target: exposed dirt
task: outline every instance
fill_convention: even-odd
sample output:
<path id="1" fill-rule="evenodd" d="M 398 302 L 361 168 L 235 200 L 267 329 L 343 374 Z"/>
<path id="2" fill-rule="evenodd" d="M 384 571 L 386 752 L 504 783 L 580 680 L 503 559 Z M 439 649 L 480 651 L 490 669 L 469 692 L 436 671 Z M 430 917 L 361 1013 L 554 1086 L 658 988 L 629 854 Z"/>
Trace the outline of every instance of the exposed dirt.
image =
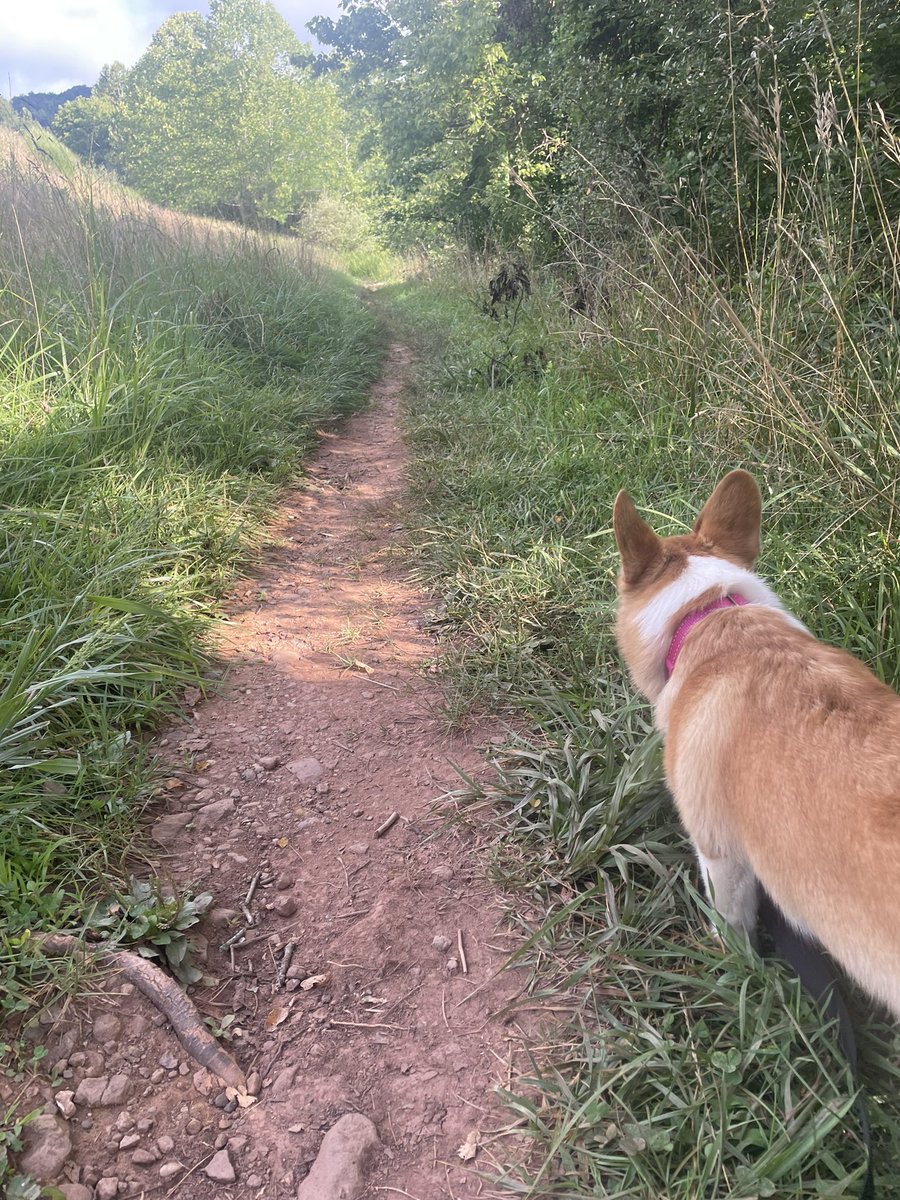
<path id="1" fill-rule="evenodd" d="M 323 439 L 305 487 L 288 496 L 257 569 L 234 590 L 221 633 L 221 657 L 230 670 L 221 694 L 194 706 L 160 743 L 171 776 L 153 831 L 168 853 L 156 868 L 177 882 L 213 892 L 217 909 L 201 928 L 208 940 L 207 970 L 217 984 L 191 990 L 201 1013 L 229 1026 L 229 1046 L 244 1071 L 261 1077 L 258 1101 L 244 1110 L 188 1058 L 158 1013 L 129 986 L 109 980 L 105 991 L 64 1015 L 46 1037 L 62 1089 L 75 1091 L 75 1110 L 63 1128 L 73 1142 L 62 1176 L 76 1200 L 149 1195 L 186 1198 L 295 1197 L 327 1129 L 348 1111 L 372 1118 L 382 1141 L 362 1195 L 431 1200 L 492 1194 L 477 1172 L 489 1163 L 492 1139 L 507 1122 L 492 1089 L 508 1080 L 522 1035 L 501 1011 L 523 982 L 501 969 L 511 948 L 501 932 L 499 899 L 485 880 L 471 829 L 446 829 L 433 814 L 430 802 L 458 782 L 453 763 L 475 776 L 486 768 L 478 747 L 504 735 L 484 722 L 448 732 L 439 687 L 428 666 L 435 646 L 427 631 L 428 600 L 410 583 L 397 550 L 405 462 L 397 415 L 409 353 L 395 344 L 369 409 Z M 245 945 L 224 953 L 219 945 L 244 923 L 240 906 L 256 873 L 261 873 Z M 112 1092 L 88 1102 L 84 1080 L 110 1078 Z M 481 1148 L 467 1167 L 457 1152 L 475 1130 Z M 295 946 L 284 986 L 275 987 L 286 944 Z M 377 829 L 394 812 L 399 819 L 380 837 Z"/>

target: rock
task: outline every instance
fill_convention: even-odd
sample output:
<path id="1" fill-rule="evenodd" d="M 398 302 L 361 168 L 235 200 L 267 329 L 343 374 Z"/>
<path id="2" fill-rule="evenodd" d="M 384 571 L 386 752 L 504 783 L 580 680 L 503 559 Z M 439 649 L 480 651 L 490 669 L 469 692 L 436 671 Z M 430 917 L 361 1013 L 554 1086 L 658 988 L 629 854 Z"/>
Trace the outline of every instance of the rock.
<path id="1" fill-rule="evenodd" d="M 249 1074 L 247 1078 L 247 1091 L 250 1096 L 259 1096 L 262 1085 L 261 1078 L 259 1072 L 254 1071 Z"/>
<path id="2" fill-rule="evenodd" d="M 369 854 L 369 845 L 366 843 L 355 843 L 347 846 L 347 851 L 352 854 L 363 857 Z"/>
<path id="3" fill-rule="evenodd" d="M 435 867 L 431 872 L 433 877 L 439 881 L 448 882 L 452 881 L 454 877 L 454 870 L 448 865 L 442 864 Z"/>
<path id="4" fill-rule="evenodd" d="M 299 1068 L 299 1063 L 292 1066 L 288 1066 L 279 1071 L 273 1082 L 270 1090 L 272 1099 L 276 1099 L 283 1098 L 289 1094 L 293 1087 L 296 1074 Z"/>
<path id="5" fill-rule="evenodd" d="M 194 824 L 197 831 L 201 832 L 212 828 L 221 823 L 225 818 L 233 813 L 235 808 L 235 800 L 229 796 L 205 805 L 194 814 Z"/>
<path id="6" fill-rule="evenodd" d="M 307 1177 L 300 1185 L 296 1200 L 353 1200 L 362 1193 L 365 1182 L 364 1175 L 381 1144 L 374 1124 L 362 1114 L 352 1113 L 342 1116 L 323 1138 L 317 1157 Z"/>
<path id="7" fill-rule="evenodd" d="M 259 765 L 266 771 L 274 771 L 280 764 L 280 759 L 276 756 L 265 756 L 259 759 Z"/>
<path id="8" fill-rule="evenodd" d="M 92 1027 L 92 1035 L 95 1040 L 100 1043 L 117 1040 L 121 1032 L 121 1020 L 112 1013 L 101 1013 L 94 1019 Z"/>
<path id="9" fill-rule="evenodd" d="M 277 915 L 284 918 L 288 918 L 295 914 L 298 908 L 297 900 L 291 896 L 283 896 L 274 902 L 273 908 Z"/>
<path id="10" fill-rule="evenodd" d="M 246 1181 L 247 1188 L 256 1189 L 264 1186 L 265 1180 L 263 1177 L 256 1174 L 251 1174 Z"/>
<path id="11" fill-rule="evenodd" d="M 156 1141 L 157 1148 L 161 1154 L 170 1154 L 174 1151 L 175 1145 L 174 1139 L 169 1135 L 163 1135 Z"/>
<path id="12" fill-rule="evenodd" d="M 105 1177 L 100 1179 L 96 1185 L 95 1192 L 96 1200 L 116 1200 L 118 1195 L 119 1181 L 117 1177 Z"/>
<path id="13" fill-rule="evenodd" d="M 158 1059 L 159 1065 L 166 1070 L 174 1070 L 178 1068 L 179 1064 L 179 1059 L 172 1051 L 165 1051 Z"/>
<path id="14" fill-rule="evenodd" d="M 86 1078 L 81 1081 L 74 1094 L 74 1101 L 76 1105 L 97 1106 L 101 1104 L 104 1092 L 110 1082 L 108 1077 L 101 1076 L 97 1078 Z"/>
<path id="15" fill-rule="evenodd" d="M 459 965 L 456 957 L 448 957 L 446 964 L 446 968 L 448 972 L 453 973 L 457 971 Z"/>
<path id="16" fill-rule="evenodd" d="M 70 1090 L 58 1091 L 54 1096 L 54 1100 L 60 1113 L 64 1118 L 69 1119 L 75 1115 L 76 1111 L 76 1107 L 74 1103 L 74 1092 Z"/>
<path id="17" fill-rule="evenodd" d="M 69 1182 L 60 1184 L 58 1189 L 64 1200 L 92 1200 L 92 1194 L 90 1188 L 82 1184 Z"/>
<path id="18" fill-rule="evenodd" d="M 118 1145 L 119 1151 L 126 1151 L 134 1148 L 139 1145 L 141 1139 L 139 1134 L 135 1133 L 130 1133 L 123 1136 Z"/>
<path id="19" fill-rule="evenodd" d="M 310 786 L 316 783 L 321 779 L 323 772 L 323 767 L 317 759 L 312 757 L 307 757 L 287 763 L 287 768 L 300 784 Z"/>
<path id="20" fill-rule="evenodd" d="M 191 1118 L 187 1123 L 185 1127 L 186 1133 L 191 1136 L 195 1136 L 201 1132 L 203 1128 L 202 1122 L 196 1118 Z"/>
<path id="21" fill-rule="evenodd" d="M 432 946 L 440 952 L 445 952 L 449 950 L 452 944 L 451 940 L 444 935 L 440 934 L 433 937 Z"/>
<path id="22" fill-rule="evenodd" d="M 129 1076 L 122 1074 L 116 1074 L 111 1077 L 99 1103 L 105 1107 L 118 1107 L 125 1103 L 131 1093 L 132 1087 L 132 1081 Z"/>
<path id="23" fill-rule="evenodd" d="M 55 1115 L 43 1112 L 26 1125 L 23 1132 L 25 1150 L 19 1161 L 19 1168 L 22 1174 L 31 1175 L 41 1183 L 49 1183 L 58 1175 L 71 1151 L 71 1139 L 65 1123 Z"/>
<path id="24" fill-rule="evenodd" d="M 204 1168 L 204 1173 L 214 1182 L 226 1184 L 236 1181 L 236 1174 L 227 1149 L 223 1149 L 218 1151 Z"/>
<path id="25" fill-rule="evenodd" d="M 155 822 L 151 831 L 151 835 L 154 840 L 165 848 L 170 848 L 179 842 L 184 829 L 194 818 L 194 814 L 189 812 L 180 812 L 165 815 Z"/>
<path id="26" fill-rule="evenodd" d="M 119 1132 L 126 1133 L 133 1129 L 135 1125 L 135 1121 L 129 1110 L 124 1110 L 118 1114 L 113 1127 Z"/>
<path id="27" fill-rule="evenodd" d="M 282 873 L 276 877 L 274 887 L 279 891 L 283 891 L 288 890 L 293 887 L 296 881 L 295 876 L 288 873 Z"/>
<path id="28" fill-rule="evenodd" d="M 153 1127 L 155 1123 L 155 1118 L 151 1117 L 148 1117 L 137 1120 L 137 1128 L 138 1132 L 143 1133 L 149 1132 Z"/>
<path id="29" fill-rule="evenodd" d="M 166 1179 L 170 1178 L 184 1170 L 184 1165 L 177 1161 L 172 1161 L 162 1165 L 159 1170 L 159 1178 Z"/>
<path id="30" fill-rule="evenodd" d="M 227 907 L 216 906 L 207 912 L 204 917 L 205 921 L 216 927 L 223 927 L 227 926 L 232 922 L 238 919 L 241 915 L 239 911 L 235 909 Z"/>
<path id="31" fill-rule="evenodd" d="M 157 1162 L 160 1156 L 155 1149 L 143 1148 L 135 1151 L 131 1157 L 131 1162 L 137 1166 L 148 1166 Z"/>
<path id="32" fill-rule="evenodd" d="M 204 1068 L 199 1068 L 193 1075 L 192 1080 L 194 1089 L 202 1096 L 207 1097 L 215 1086 L 217 1086 L 217 1080 Z"/>

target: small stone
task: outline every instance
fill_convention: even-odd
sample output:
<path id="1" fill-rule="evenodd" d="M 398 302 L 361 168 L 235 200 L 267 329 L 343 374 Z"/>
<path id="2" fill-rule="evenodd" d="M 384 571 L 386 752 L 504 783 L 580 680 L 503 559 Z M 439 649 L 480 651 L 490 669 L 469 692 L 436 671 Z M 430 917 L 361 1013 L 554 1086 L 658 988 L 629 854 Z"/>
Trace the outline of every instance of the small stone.
<path id="1" fill-rule="evenodd" d="M 324 1137 L 315 1161 L 307 1177 L 300 1185 L 296 1200 L 337 1200 L 340 1196 L 350 1200 L 361 1193 L 365 1180 L 365 1173 L 381 1144 L 374 1124 L 362 1114 L 350 1113 L 340 1118 Z"/>
<path id="2" fill-rule="evenodd" d="M 135 1125 L 134 1119 L 128 1110 L 124 1110 L 117 1115 L 114 1127 L 120 1132 L 126 1133 L 133 1129 Z"/>
<path id="3" fill-rule="evenodd" d="M 221 1109 L 224 1109 L 228 1102 L 228 1098 L 225 1092 L 223 1091 L 215 1096 L 213 1100 L 214 1106 Z"/>
<path id="4" fill-rule="evenodd" d="M 66 1090 L 55 1093 L 54 1100 L 60 1113 L 65 1119 L 69 1119 L 75 1115 L 76 1111 L 76 1107 L 74 1103 L 74 1092 L 70 1090 Z"/>
<path id="5" fill-rule="evenodd" d="M 159 1169 L 159 1176 L 163 1179 L 167 1179 L 172 1177 L 180 1172 L 184 1169 L 183 1164 L 177 1161 L 172 1161 L 162 1165 Z"/>
<path id="6" fill-rule="evenodd" d="M 433 937 L 432 946 L 440 952 L 445 952 L 449 950 L 452 944 L 451 940 L 444 935 L 440 934 Z"/>
<path id="7" fill-rule="evenodd" d="M 150 1082 L 153 1084 L 158 1084 L 162 1082 L 165 1077 L 165 1071 L 161 1068 L 157 1068 L 150 1074 Z"/>
<path id="8" fill-rule="evenodd" d="M 95 1192 L 96 1200 L 114 1200 L 118 1196 L 119 1186 L 119 1181 L 117 1177 L 102 1177 L 96 1185 Z"/>
<path id="9" fill-rule="evenodd" d="M 298 908 L 297 900 L 292 896 L 283 896 L 274 902 L 273 908 L 277 915 L 284 918 L 288 918 L 295 914 Z"/>
<path id="10" fill-rule="evenodd" d="M 188 1135 L 193 1137 L 199 1134 L 203 1129 L 203 1124 L 198 1118 L 190 1118 L 186 1124 L 185 1130 Z"/>
<path id="11" fill-rule="evenodd" d="M 181 839 L 184 829 L 193 820 L 193 812 L 180 812 L 165 815 L 154 823 L 151 832 L 152 838 L 162 846 L 168 849 L 177 844 Z"/>
<path id="12" fill-rule="evenodd" d="M 236 1179 L 236 1174 L 227 1149 L 220 1149 L 213 1157 L 203 1170 L 206 1176 L 215 1182 L 224 1184 L 233 1183 Z"/>
<path id="13" fill-rule="evenodd" d="M 235 808 L 235 800 L 229 796 L 205 805 L 194 814 L 194 824 L 198 832 L 206 831 L 220 824 L 225 818 L 233 813 Z"/>
<path id="14" fill-rule="evenodd" d="M 174 1140 L 171 1136 L 166 1134 L 161 1136 L 156 1143 L 157 1148 L 162 1155 L 171 1154 L 175 1148 L 175 1144 Z"/>
<path id="15" fill-rule="evenodd" d="M 227 1145 L 229 1140 L 227 1133 L 221 1131 L 217 1136 L 214 1142 L 214 1149 L 219 1150 L 224 1149 Z"/>
<path id="16" fill-rule="evenodd" d="M 41 1183 L 49 1183 L 58 1175 L 71 1151 L 71 1139 L 65 1123 L 55 1115 L 43 1112 L 25 1126 L 23 1134 L 25 1150 L 19 1161 L 19 1167 L 22 1174 L 31 1175 Z"/>
<path id="17" fill-rule="evenodd" d="M 447 959 L 446 966 L 447 972 L 453 973 L 457 971 L 459 965 L 457 960 L 454 956 Z"/>
<path id="18" fill-rule="evenodd" d="M 264 1186 L 265 1182 L 264 1178 L 256 1174 L 251 1174 L 246 1181 L 247 1188 L 255 1189 Z"/>
<path id="19" fill-rule="evenodd" d="M 454 871 L 449 865 L 441 864 L 432 869 L 432 873 L 433 877 L 438 880 L 444 882 L 450 882 L 454 877 Z"/>
<path id="20" fill-rule="evenodd" d="M 74 1100 L 76 1104 L 90 1107 L 101 1104 L 104 1092 L 109 1083 L 109 1079 L 103 1076 L 96 1078 L 86 1078 L 81 1081 L 74 1094 Z"/>
<path id="21" fill-rule="evenodd" d="M 166 1070 L 172 1070 L 177 1069 L 179 1062 L 177 1056 L 170 1051 L 166 1051 L 159 1058 L 159 1065 Z"/>
<path id="22" fill-rule="evenodd" d="M 319 781 L 323 773 L 323 767 L 317 759 L 312 757 L 306 757 L 288 763 L 287 768 L 300 784 L 311 786 Z"/>
<path id="23" fill-rule="evenodd" d="M 115 1074 L 110 1079 L 100 1101 L 101 1105 L 107 1107 L 117 1107 L 125 1103 L 131 1093 L 132 1087 L 132 1081 L 129 1076 L 122 1074 Z"/>
<path id="24" fill-rule="evenodd" d="M 69 1182 L 58 1185 L 58 1189 L 64 1200 L 91 1200 L 92 1196 L 90 1188 L 82 1184 Z"/>
<path id="25" fill-rule="evenodd" d="M 278 768 L 280 764 L 280 759 L 276 756 L 265 756 L 259 759 L 260 766 L 266 771 L 271 772 Z"/>
<path id="26" fill-rule="evenodd" d="M 368 843 L 355 843 L 347 846 L 347 851 L 352 854 L 362 857 L 368 855 L 369 851 L 369 847 Z"/>
<path id="27" fill-rule="evenodd" d="M 213 908 L 205 914 L 204 921 L 216 927 L 226 927 L 241 916 L 240 912 L 236 909 L 220 906 Z"/>
<path id="28" fill-rule="evenodd" d="M 276 877 L 274 887 L 279 891 L 283 891 L 288 890 L 293 887 L 296 881 L 293 875 L 286 873 L 282 873 Z"/>
<path id="29" fill-rule="evenodd" d="M 247 1090 L 249 1095 L 254 1096 L 259 1096 L 262 1084 L 260 1073 L 255 1071 L 249 1074 L 247 1078 Z"/>
<path id="30" fill-rule="evenodd" d="M 192 1081 L 194 1089 L 202 1096 L 208 1096 L 216 1084 L 214 1077 L 205 1068 L 201 1068 L 193 1074 Z"/>
<path id="31" fill-rule="evenodd" d="M 92 1036 L 98 1043 L 104 1043 L 118 1039 L 121 1032 L 121 1020 L 112 1013 L 100 1013 L 94 1020 L 92 1026 Z"/>
<path id="32" fill-rule="evenodd" d="M 315 790 L 317 794 L 324 795 L 328 794 L 330 791 L 330 784 L 324 781 L 317 784 Z"/>
<path id="33" fill-rule="evenodd" d="M 147 1133 L 152 1129 L 155 1123 L 155 1118 L 151 1117 L 147 1117 L 138 1120 L 136 1128 L 141 1133 Z"/>
<path id="34" fill-rule="evenodd" d="M 135 1133 L 129 1133 L 122 1137 L 118 1145 L 119 1151 L 126 1151 L 139 1145 L 141 1139 L 139 1134 Z"/>
<path id="35" fill-rule="evenodd" d="M 131 1157 L 131 1162 L 137 1166 L 148 1166 L 157 1162 L 160 1156 L 155 1149 L 147 1148 L 143 1148 L 135 1151 Z"/>

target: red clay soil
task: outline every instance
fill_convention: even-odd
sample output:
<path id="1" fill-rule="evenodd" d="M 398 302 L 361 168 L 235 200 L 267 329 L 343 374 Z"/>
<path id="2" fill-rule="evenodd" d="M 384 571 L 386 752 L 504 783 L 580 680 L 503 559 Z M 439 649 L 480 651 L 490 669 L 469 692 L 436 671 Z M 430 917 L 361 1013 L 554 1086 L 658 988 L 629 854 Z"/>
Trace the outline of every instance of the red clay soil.
<path id="1" fill-rule="evenodd" d="M 170 777 L 153 831 L 167 853 L 153 868 L 181 885 L 214 893 L 216 908 L 200 928 L 209 943 L 205 969 L 216 982 L 190 990 L 201 1013 L 227 1029 L 227 1045 L 260 1094 L 244 1109 L 186 1054 L 159 1013 L 115 975 L 94 995 L 65 1010 L 45 1036 L 59 1081 L 42 1089 L 49 1112 L 54 1092 L 75 1092 L 62 1137 L 72 1141 L 60 1178 L 73 1200 L 161 1196 L 194 1200 L 295 1197 L 327 1130 L 346 1112 L 371 1118 L 381 1139 L 361 1196 L 431 1200 L 494 1195 L 479 1173 L 510 1148 L 501 1134 L 509 1119 L 493 1093 L 510 1078 L 522 1033 L 503 1011 L 523 980 L 501 969 L 511 947 L 501 928 L 500 900 L 486 878 L 472 828 L 446 828 L 433 811 L 433 799 L 458 785 L 454 764 L 476 776 L 487 768 L 480 748 L 503 733 L 483 721 L 448 730 L 439 683 L 428 666 L 436 650 L 427 629 L 428 598 L 411 584 L 399 548 L 405 458 L 398 417 L 409 354 L 395 344 L 369 409 L 323 438 L 304 487 L 288 494 L 257 567 L 232 593 L 219 647 L 229 673 L 220 693 L 207 701 L 189 695 L 183 723 L 160 741 Z M 246 923 L 240 907 L 259 873 L 246 940 L 231 953 L 219 946 Z M 287 944 L 294 946 L 285 981 L 276 984 Z M 457 1153 L 467 1139 L 479 1149 L 467 1165 Z"/>

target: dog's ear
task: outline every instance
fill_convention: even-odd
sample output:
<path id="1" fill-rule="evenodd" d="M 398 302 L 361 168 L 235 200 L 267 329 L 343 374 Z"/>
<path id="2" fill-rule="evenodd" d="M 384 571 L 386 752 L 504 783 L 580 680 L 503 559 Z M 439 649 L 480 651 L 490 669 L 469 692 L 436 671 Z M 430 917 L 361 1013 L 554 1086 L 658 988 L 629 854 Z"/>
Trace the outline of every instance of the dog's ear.
<path id="1" fill-rule="evenodd" d="M 613 527 L 622 563 L 622 578 L 625 584 L 633 585 L 643 576 L 650 565 L 661 556 L 661 540 L 639 515 L 629 494 L 623 490 L 616 497 L 613 513 Z"/>
<path id="2" fill-rule="evenodd" d="M 695 535 L 723 551 L 742 565 L 752 566 L 760 552 L 761 500 L 759 488 L 755 480 L 748 472 L 739 469 L 731 472 L 721 479 L 696 520 L 693 530 Z"/>

